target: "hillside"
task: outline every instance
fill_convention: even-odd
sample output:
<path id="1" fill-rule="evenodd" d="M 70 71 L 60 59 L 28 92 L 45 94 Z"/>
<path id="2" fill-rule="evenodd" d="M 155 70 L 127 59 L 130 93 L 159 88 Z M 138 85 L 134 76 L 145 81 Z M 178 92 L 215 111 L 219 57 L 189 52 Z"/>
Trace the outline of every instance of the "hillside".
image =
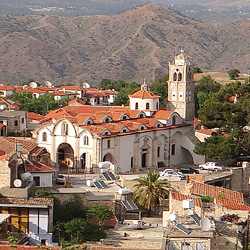
<path id="1" fill-rule="evenodd" d="M 150 82 L 166 73 L 168 68 L 168 62 L 173 59 L 174 51 L 178 51 L 181 46 L 186 52 L 203 71 L 226 71 L 232 68 L 237 68 L 242 72 L 248 72 L 250 52 L 249 20 L 225 25 L 208 24 L 193 20 L 180 15 L 166 7 L 156 4 L 150 4 L 113 16 L 90 16 L 68 17 L 42 16 L 20 16 L 0 15 L 0 83 L 9 84 L 19 84 L 32 79 L 41 83 L 47 79 L 54 84 L 81 83 L 86 81 L 93 85 L 99 84 L 102 79 L 107 78 L 114 80 L 122 79 L 128 81 L 134 80 L 140 82 L 145 78 Z"/>

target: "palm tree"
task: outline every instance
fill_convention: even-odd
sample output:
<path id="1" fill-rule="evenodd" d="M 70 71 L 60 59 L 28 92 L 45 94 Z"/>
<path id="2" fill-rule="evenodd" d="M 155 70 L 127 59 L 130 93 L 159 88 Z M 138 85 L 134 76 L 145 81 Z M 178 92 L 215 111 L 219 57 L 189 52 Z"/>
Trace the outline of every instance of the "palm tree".
<path id="1" fill-rule="evenodd" d="M 156 206 L 160 204 L 160 200 L 161 201 L 167 196 L 169 192 L 170 184 L 166 181 L 162 180 L 158 180 L 160 174 L 155 171 L 151 172 L 152 171 L 147 171 L 147 176 L 143 177 L 141 177 L 137 180 L 138 182 L 139 183 L 135 184 L 134 197 L 134 201 L 139 205 L 145 208 L 151 210 L 149 211 L 154 210 Z"/>

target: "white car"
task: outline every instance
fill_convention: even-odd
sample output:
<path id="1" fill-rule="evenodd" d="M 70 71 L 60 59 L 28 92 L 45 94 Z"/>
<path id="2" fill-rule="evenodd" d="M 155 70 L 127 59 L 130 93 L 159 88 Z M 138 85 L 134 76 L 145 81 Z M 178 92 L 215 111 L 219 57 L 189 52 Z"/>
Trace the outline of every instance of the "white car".
<path id="1" fill-rule="evenodd" d="M 181 180 L 184 180 L 186 178 L 184 174 L 180 173 L 178 173 L 172 169 L 166 169 L 160 172 L 159 173 L 160 176 L 167 177 L 176 176 L 180 177 Z"/>
<path id="2" fill-rule="evenodd" d="M 206 163 L 199 165 L 200 170 L 201 169 L 208 170 L 220 170 L 220 171 L 224 170 L 224 167 L 216 162 L 206 162 Z"/>

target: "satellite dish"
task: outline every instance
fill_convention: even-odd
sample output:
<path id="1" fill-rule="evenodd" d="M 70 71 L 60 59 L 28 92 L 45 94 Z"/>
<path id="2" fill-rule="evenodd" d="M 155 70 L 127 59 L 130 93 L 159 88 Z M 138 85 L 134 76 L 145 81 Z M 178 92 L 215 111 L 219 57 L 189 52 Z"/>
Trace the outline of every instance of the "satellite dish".
<path id="1" fill-rule="evenodd" d="M 206 217 L 202 217 L 204 218 L 201 218 L 200 222 L 200 226 L 202 231 L 209 231 L 211 227 L 211 225 L 210 220 Z"/>
<path id="2" fill-rule="evenodd" d="M 188 215 L 193 215 L 194 213 L 192 209 L 188 209 L 186 212 L 187 215 L 190 216 Z"/>
<path id="3" fill-rule="evenodd" d="M 36 82 L 31 82 L 30 81 L 29 86 L 33 88 L 37 88 L 37 86 L 38 86 Z"/>
<path id="4" fill-rule="evenodd" d="M 22 181 L 19 179 L 15 179 L 14 181 L 14 185 L 16 188 L 20 188 L 22 185 Z"/>
<path id="5" fill-rule="evenodd" d="M 0 105 L 0 110 L 2 110 L 0 111 L 5 110 L 6 106 L 7 105 L 4 104 Z"/>
<path id="6" fill-rule="evenodd" d="M 174 220 L 175 222 L 178 217 L 178 214 L 179 213 L 175 212 L 171 214 L 170 213 L 169 220 L 173 222 Z"/>
<path id="7" fill-rule="evenodd" d="M 49 81 L 45 81 L 45 85 L 48 87 L 51 87 L 52 85 L 53 84 Z"/>
<path id="8" fill-rule="evenodd" d="M 90 84 L 86 82 L 84 82 L 83 84 L 82 82 L 82 87 L 85 88 L 90 88 Z"/>

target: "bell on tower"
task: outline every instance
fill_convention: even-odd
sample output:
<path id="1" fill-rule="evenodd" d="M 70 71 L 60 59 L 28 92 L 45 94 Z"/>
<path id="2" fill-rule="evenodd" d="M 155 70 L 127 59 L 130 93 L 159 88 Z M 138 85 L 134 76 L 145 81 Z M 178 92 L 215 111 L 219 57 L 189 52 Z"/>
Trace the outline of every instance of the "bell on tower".
<path id="1" fill-rule="evenodd" d="M 179 54 L 175 57 L 174 63 L 169 63 L 169 74 L 168 89 L 168 93 L 167 110 L 173 110 L 179 113 L 185 122 L 189 122 L 189 123 L 193 122 L 194 114 L 194 78 L 193 67 L 189 60 L 185 57 L 183 48 L 181 49 Z"/>

